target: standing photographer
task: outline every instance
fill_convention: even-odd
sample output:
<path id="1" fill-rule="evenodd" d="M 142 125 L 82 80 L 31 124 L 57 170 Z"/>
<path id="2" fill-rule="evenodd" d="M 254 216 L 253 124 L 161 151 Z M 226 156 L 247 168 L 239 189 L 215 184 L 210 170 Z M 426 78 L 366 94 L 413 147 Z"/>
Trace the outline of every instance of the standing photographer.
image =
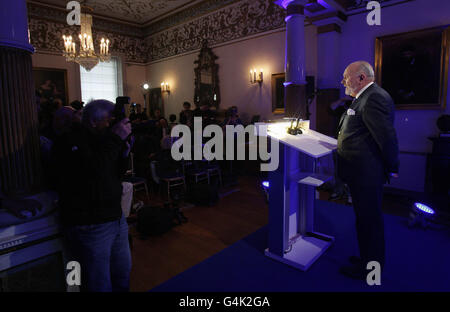
<path id="1" fill-rule="evenodd" d="M 82 123 L 73 125 L 71 130 L 55 142 L 54 155 L 57 175 L 56 180 L 57 190 L 59 194 L 62 221 L 69 250 L 72 256 L 69 261 L 75 260 L 81 264 L 81 290 L 86 291 L 128 291 L 131 266 L 131 258 L 128 239 L 128 228 L 126 220 L 122 215 L 121 202 L 122 189 L 121 178 L 127 167 L 127 160 L 130 146 L 126 141 L 131 133 L 131 126 L 128 119 L 117 120 L 112 127 L 113 119 L 114 104 L 105 100 L 95 100 L 86 105 L 83 112 Z"/>

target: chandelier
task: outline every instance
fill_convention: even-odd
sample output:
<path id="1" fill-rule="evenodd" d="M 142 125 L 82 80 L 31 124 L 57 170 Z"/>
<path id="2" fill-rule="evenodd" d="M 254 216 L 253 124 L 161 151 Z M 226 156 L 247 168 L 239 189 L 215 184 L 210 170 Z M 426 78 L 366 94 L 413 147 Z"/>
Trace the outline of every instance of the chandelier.
<path id="1" fill-rule="evenodd" d="M 100 39 L 99 53 L 96 53 L 94 49 L 94 45 L 92 33 L 92 15 L 85 13 L 80 14 L 81 31 L 79 37 L 80 42 L 78 52 L 75 42 L 71 35 L 67 36 L 63 35 L 64 45 L 64 49 L 63 54 L 68 62 L 75 62 L 77 63 L 88 71 L 95 67 L 100 62 L 109 62 L 111 58 L 109 51 L 109 39 L 105 38 Z M 92 10 L 90 8 L 86 8 Z"/>

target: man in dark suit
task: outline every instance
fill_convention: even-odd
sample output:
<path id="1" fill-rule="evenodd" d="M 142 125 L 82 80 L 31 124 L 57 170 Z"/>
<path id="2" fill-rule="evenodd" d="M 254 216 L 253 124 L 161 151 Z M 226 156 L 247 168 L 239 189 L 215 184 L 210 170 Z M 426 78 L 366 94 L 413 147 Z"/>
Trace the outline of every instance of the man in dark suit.
<path id="1" fill-rule="evenodd" d="M 358 61 L 349 65 L 344 72 L 342 83 L 346 88 L 345 93 L 355 98 L 348 109 L 342 116 L 338 127 L 337 167 L 338 175 L 349 187 L 351 193 L 356 219 L 356 226 L 360 257 L 352 256 L 349 260 L 351 265 L 341 267 L 341 273 L 347 276 L 358 279 L 366 279 L 368 272 L 366 268 L 368 262 L 377 261 L 383 269 L 385 258 L 385 248 L 383 216 L 381 211 L 383 191 L 383 184 L 389 181 L 390 177 L 398 177 L 399 164 L 398 155 L 398 143 L 394 123 L 395 106 L 392 99 L 388 93 L 374 82 L 374 72 L 372 67 L 368 62 Z"/>

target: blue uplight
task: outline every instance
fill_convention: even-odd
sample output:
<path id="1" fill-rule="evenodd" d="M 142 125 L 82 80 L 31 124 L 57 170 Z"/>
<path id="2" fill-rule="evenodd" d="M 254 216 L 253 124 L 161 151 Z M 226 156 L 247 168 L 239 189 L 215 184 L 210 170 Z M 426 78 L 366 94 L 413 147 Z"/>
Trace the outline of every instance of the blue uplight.
<path id="1" fill-rule="evenodd" d="M 269 188 L 269 181 L 263 181 L 262 183 L 263 187 L 268 188 Z"/>
<path id="2" fill-rule="evenodd" d="M 424 204 L 420 203 L 416 203 L 414 204 L 417 209 L 425 213 L 430 214 L 435 214 L 435 211 L 431 208 Z"/>

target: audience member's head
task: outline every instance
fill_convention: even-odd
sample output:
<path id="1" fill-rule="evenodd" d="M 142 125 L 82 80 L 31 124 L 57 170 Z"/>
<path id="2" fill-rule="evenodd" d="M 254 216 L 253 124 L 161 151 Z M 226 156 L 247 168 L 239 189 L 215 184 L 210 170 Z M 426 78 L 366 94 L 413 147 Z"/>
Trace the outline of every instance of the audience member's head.
<path id="1" fill-rule="evenodd" d="M 82 109 L 84 104 L 85 103 L 78 100 L 75 100 L 70 103 L 71 108 L 72 107 L 77 111 Z"/>
<path id="2" fill-rule="evenodd" d="M 233 106 L 230 108 L 230 112 L 231 116 L 237 116 L 238 112 L 238 110 L 237 106 Z"/>
<path id="3" fill-rule="evenodd" d="M 64 106 L 64 104 L 62 100 L 63 99 L 58 98 L 54 98 L 53 101 L 54 104 L 57 108 L 58 109 Z"/>
<path id="4" fill-rule="evenodd" d="M 53 129 L 56 135 L 60 135 L 68 131 L 71 127 L 74 120 L 74 116 L 75 110 L 73 107 L 69 106 L 65 106 L 60 108 L 54 113 L 53 122 Z"/>
<path id="5" fill-rule="evenodd" d="M 140 114 L 141 112 L 142 114 L 142 108 L 141 104 L 137 103 L 136 106 L 136 113 Z"/>
<path id="6" fill-rule="evenodd" d="M 95 100 L 90 102 L 84 107 L 82 119 L 82 123 L 86 126 L 92 129 L 96 129 L 101 131 L 109 127 L 112 120 L 112 114 L 114 110 L 115 106 L 112 102 L 105 100 Z"/>
<path id="7" fill-rule="evenodd" d="M 172 123 L 174 123 L 176 120 L 176 115 L 175 114 L 171 114 L 169 117 L 169 121 Z"/>
<path id="8" fill-rule="evenodd" d="M 183 104 L 183 109 L 186 111 L 191 109 L 191 105 L 190 102 L 185 101 Z"/>
<path id="9" fill-rule="evenodd" d="M 116 98 L 116 104 L 123 105 L 131 104 L 130 103 L 130 97 L 126 96 L 120 96 Z"/>
<path id="10" fill-rule="evenodd" d="M 161 118 L 157 123 L 157 125 L 161 127 L 162 128 L 168 128 L 168 124 L 166 120 L 163 118 Z"/>
<path id="11" fill-rule="evenodd" d="M 155 119 L 163 118 L 162 117 L 161 110 L 158 108 L 154 110 L 154 115 Z"/>

